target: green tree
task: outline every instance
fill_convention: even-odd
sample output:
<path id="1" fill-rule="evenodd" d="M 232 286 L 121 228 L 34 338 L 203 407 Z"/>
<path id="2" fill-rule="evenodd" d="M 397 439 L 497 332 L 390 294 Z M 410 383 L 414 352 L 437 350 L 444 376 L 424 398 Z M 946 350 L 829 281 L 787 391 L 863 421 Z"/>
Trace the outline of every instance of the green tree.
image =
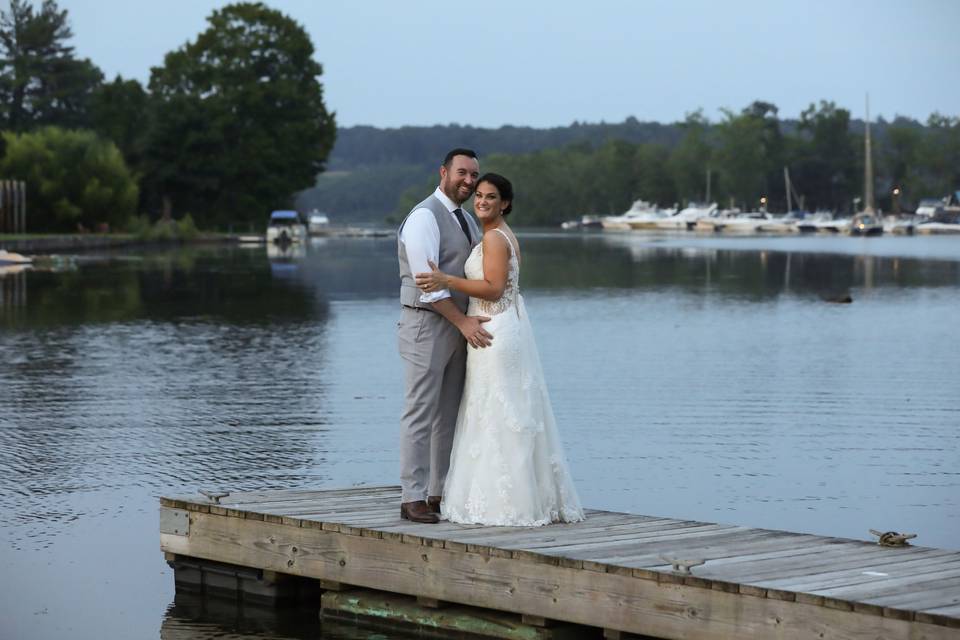
<path id="1" fill-rule="evenodd" d="M 773 176 L 782 171 L 783 141 L 776 116 L 777 108 L 769 103 L 757 101 L 737 114 L 725 109 L 725 120 L 717 126 L 718 145 L 717 162 L 720 167 L 723 192 L 734 199 L 742 208 L 749 210 L 757 208 L 761 197 L 766 196 L 769 202 L 779 201 L 783 193 L 782 181 L 774 180 Z"/>
<path id="2" fill-rule="evenodd" d="M 68 23 L 66 10 L 60 10 L 55 0 L 44 0 L 39 11 L 35 12 L 33 6 L 25 0 L 11 0 L 9 11 L 0 12 L 0 98 L 3 126 L 8 129 L 20 131 L 51 124 L 68 127 L 86 127 L 91 95 L 102 79 L 102 72 L 87 59 L 75 59 L 72 47 L 66 44 L 73 35 Z"/>
<path id="3" fill-rule="evenodd" d="M 668 169 L 679 197 L 682 201 L 701 200 L 706 199 L 706 175 L 708 169 L 715 169 L 712 165 L 713 148 L 710 143 L 710 122 L 703 116 L 702 109 L 688 114 L 684 122 L 677 125 L 685 132 L 679 143 L 673 150 L 668 161 Z"/>
<path id="4" fill-rule="evenodd" d="M 27 224 L 30 231 L 75 231 L 80 227 L 93 230 L 102 222 L 116 227 L 122 224 L 135 212 L 138 196 L 138 187 L 126 166 L 118 149 L 113 143 L 99 138 L 94 132 L 65 130 L 57 127 L 45 127 L 32 132 L 3 134 L 7 153 L 0 162 L 0 175 L 26 181 L 29 210 Z"/>
<path id="5" fill-rule="evenodd" d="M 208 19 L 209 27 L 192 42 L 166 56 L 163 67 L 153 68 L 150 83 L 154 116 L 148 147 L 148 185 L 157 200 L 171 202 L 178 210 L 191 210 L 201 226 L 263 220 L 268 210 L 289 204 L 294 193 L 313 184 L 322 168 L 336 136 L 334 115 L 326 110 L 320 81 L 322 66 L 313 60 L 314 48 L 304 28 L 290 18 L 259 3 L 237 3 L 215 11 Z"/>
<path id="6" fill-rule="evenodd" d="M 136 173 L 142 173 L 148 131 L 150 127 L 149 118 L 149 95 L 137 80 L 125 80 L 118 75 L 113 81 L 99 86 L 92 96 L 90 114 L 90 124 L 92 129 L 102 136 L 111 140 L 118 146 L 128 166 Z"/>
<path id="7" fill-rule="evenodd" d="M 859 160 L 857 138 L 850 132 L 850 112 L 836 106 L 834 102 L 821 101 L 819 107 L 812 104 L 802 112 L 798 128 L 799 137 L 792 143 L 791 174 L 798 191 L 805 195 L 808 209 L 822 208 L 838 211 L 849 211 L 852 197 L 858 194 L 861 186 L 862 165 Z"/>
<path id="8" fill-rule="evenodd" d="M 927 123 L 928 135 L 923 148 L 923 170 L 927 177 L 927 189 L 935 197 L 951 194 L 960 189 L 960 117 L 950 116 L 934 113 L 929 118 Z"/>
<path id="9" fill-rule="evenodd" d="M 877 147 L 877 204 L 883 211 L 893 211 L 892 188 L 899 188 L 901 194 L 898 200 L 898 205 L 901 209 L 910 208 L 907 203 L 916 203 L 918 195 L 927 191 L 920 170 L 922 165 L 921 156 L 924 134 L 922 125 L 914 120 L 898 117 L 885 128 L 884 135 Z"/>
<path id="10" fill-rule="evenodd" d="M 600 189 L 593 196 L 592 213 L 620 214 L 628 208 L 634 200 L 641 197 L 640 188 L 637 179 L 635 160 L 638 145 L 619 139 L 610 139 L 596 150 L 596 160 L 590 164 L 599 174 L 592 182 Z"/>
<path id="11" fill-rule="evenodd" d="M 678 200 L 676 188 L 669 172 L 668 166 L 670 155 L 669 150 L 663 145 L 651 143 L 638 145 L 633 159 L 636 190 L 634 199 L 641 198 L 664 207 L 670 207 Z"/>

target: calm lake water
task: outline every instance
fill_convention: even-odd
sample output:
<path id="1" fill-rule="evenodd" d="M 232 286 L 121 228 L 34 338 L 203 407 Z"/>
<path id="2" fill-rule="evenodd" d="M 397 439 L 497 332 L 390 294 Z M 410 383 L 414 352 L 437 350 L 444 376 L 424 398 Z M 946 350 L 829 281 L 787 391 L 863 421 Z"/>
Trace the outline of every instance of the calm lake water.
<path id="1" fill-rule="evenodd" d="M 173 577 L 158 548 L 158 496 L 208 489 L 314 488 L 397 483 L 397 424 L 402 392 L 394 326 L 399 315 L 394 239 L 333 239 L 316 242 L 300 256 L 270 258 L 263 246 L 107 253 L 59 260 L 54 269 L 0 275 L 0 570 L 0 638 L 181 638 L 368 638 L 368 632 L 207 602 L 174 596 Z M 917 532 L 919 545 L 960 549 L 960 237 L 729 238 L 528 232 L 522 235 L 524 262 L 521 280 L 573 474 L 585 505 L 596 508 L 868 539 L 868 528 Z M 849 294 L 852 304 L 830 302 Z"/>

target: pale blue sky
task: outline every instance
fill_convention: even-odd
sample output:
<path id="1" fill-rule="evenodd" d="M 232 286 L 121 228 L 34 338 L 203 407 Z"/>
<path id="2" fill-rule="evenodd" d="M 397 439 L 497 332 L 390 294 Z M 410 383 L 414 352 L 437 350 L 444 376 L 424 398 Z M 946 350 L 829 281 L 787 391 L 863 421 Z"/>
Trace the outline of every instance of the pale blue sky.
<path id="1" fill-rule="evenodd" d="M 673 122 L 701 106 L 710 119 L 719 119 L 722 106 L 738 110 L 757 98 L 775 103 L 783 117 L 795 117 L 811 102 L 829 98 L 862 118 L 865 92 L 870 92 L 872 113 L 889 119 L 899 114 L 924 120 L 932 111 L 960 115 L 960 0 L 809 0 L 805 2 L 680 0 L 672 2 L 597 0 L 576 3 L 509 0 L 464 3 L 370 0 L 359 2 L 273 0 L 266 3 L 304 24 L 315 44 L 317 60 L 323 64 L 326 101 L 342 126 L 367 124 L 384 127 L 439 124 L 563 126 L 576 120 L 618 122 L 631 115 L 641 120 Z M 147 81 L 150 67 L 162 64 L 164 54 L 195 38 L 206 26 L 206 15 L 227 2 L 208 0 L 60 0 L 60 6 L 69 10 L 78 55 L 91 58 L 110 78 L 116 74 Z"/>

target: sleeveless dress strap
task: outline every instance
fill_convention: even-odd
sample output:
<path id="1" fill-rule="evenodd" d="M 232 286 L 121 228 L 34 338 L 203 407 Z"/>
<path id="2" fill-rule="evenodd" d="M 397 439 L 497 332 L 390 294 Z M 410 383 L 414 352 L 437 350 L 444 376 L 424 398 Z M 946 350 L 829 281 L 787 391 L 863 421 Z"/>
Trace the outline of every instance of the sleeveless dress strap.
<path id="1" fill-rule="evenodd" d="M 511 257 L 515 252 L 513 243 L 509 236 L 499 227 L 494 229 L 496 231 L 500 233 L 506 240 L 510 248 Z"/>

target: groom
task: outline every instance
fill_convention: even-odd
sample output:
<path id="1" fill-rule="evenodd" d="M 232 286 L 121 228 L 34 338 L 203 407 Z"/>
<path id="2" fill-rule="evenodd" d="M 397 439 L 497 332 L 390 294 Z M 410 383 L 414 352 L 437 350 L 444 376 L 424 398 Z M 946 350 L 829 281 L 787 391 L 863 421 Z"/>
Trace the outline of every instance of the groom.
<path id="1" fill-rule="evenodd" d="M 459 207 L 473 194 L 479 174 L 479 165 L 475 151 L 458 147 L 447 154 L 440 169 L 440 186 L 408 214 L 398 230 L 401 315 L 398 327 L 399 351 L 405 367 L 405 404 L 401 419 L 400 461 L 401 465 L 401 517 L 415 522 L 435 523 L 439 520 L 440 504 L 464 382 L 466 359 L 466 341 L 475 347 L 487 347 L 493 337 L 480 325 L 489 319 L 465 316 L 469 296 L 455 291 L 443 290 L 426 294 L 417 289 L 413 274 L 431 271 L 428 260 L 446 273 L 464 276 L 464 264 L 474 245 L 481 240 L 481 234 L 473 218 Z"/>

